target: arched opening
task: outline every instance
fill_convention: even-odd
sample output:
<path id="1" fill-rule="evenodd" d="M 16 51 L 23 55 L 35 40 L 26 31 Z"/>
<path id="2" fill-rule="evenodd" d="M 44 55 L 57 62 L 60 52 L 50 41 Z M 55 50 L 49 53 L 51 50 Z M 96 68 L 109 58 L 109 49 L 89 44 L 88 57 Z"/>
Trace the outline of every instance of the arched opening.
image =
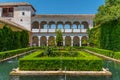
<path id="1" fill-rule="evenodd" d="M 80 44 L 79 45 L 80 40 L 78 36 L 75 36 L 73 39 L 73 46 L 79 46 Z"/>
<path id="2" fill-rule="evenodd" d="M 44 36 L 43 35 L 40 39 L 40 45 L 43 46 L 47 46 L 47 38 Z"/>
<path id="3" fill-rule="evenodd" d="M 49 21 L 49 29 L 56 29 L 56 27 L 55 22 L 51 21 L 50 23 Z"/>
<path id="4" fill-rule="evenodd" d="M 47 29 L 48 27 L 48 26 L 46 21 L 42 21 L 40 24 L 40 28 L 43 29 Z"/>
<path id="5" fill-rule="evenodd" d="M 32 45 L 35 46 L 39 46 L 38 42 L 39 40 L 37 36 L 33 36 L 32 39 Z"/>
<path id="6" fill-rule="evenodd" d="M 39 29 L 39 22 L 35 21 L 32 23 L 32 29 Z"/>
<path id="7" fill-rule="evenodd" d="M 63 22 L 59 21 L 58 23 L 57 21 L 57 29 L 63 29 Z"/>
<path id="8" fill-rule="evenodd" d="M 71 29 L 71 22 L 65 22 L 64 28 L 67 29 Z"/>
<path id="9" fill-rule="evenodd" d="M 76 20 L 73 24 L 73 29 L 80 29 L 80 23 L 77 21 Z"/>
<path id="10" fill-rule="evenodd" d="M 52 36 L 50 36 L 48 40 L 48 46 L 55 46 L 55 38 Z"/>
<path id="11" fill-rule="evenodd" d="M 71 46 L 71 37 L 70 36 L 66 36 L 65 39 L 65 46 Z"/>
<path id="12" fill-rule="evenodd" d="M 84 21 L 81 23 L 81 28 L 84 29 L 88 29 L 89 27 L 89 26 L 88 22 Z"/>
<path id="13" fill-rule="evenodd" d="M 81 40 L 82 47 L 83 46 L 87 46 L 88 40 L 86 36 L 83 36 Z"/>

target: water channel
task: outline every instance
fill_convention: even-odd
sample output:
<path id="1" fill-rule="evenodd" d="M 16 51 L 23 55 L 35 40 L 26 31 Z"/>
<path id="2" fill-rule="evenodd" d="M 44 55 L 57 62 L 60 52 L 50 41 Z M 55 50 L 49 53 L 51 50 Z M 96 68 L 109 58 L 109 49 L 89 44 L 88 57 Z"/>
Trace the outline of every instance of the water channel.
<path id="1" fill-rule="evenodd" d="M 13 68 L 17 68 L 18 66 L 18 59 L 20 58 L 16 58 L 5 62 L 0 63 L 0 80 L 120 80 L 120 64 L 115 62 L 109 61 L 104 61 L 104 68 L 110 69 L 108 70 L 112 72 L 112 77 L 99 77 L 91 76 L 93 77 L 87 76 L 25 76 L 27 77 L 23 76 L 21 76 L 17 77 L 19 76 L 11 77 L 10 78 L 9 74 Z"/>

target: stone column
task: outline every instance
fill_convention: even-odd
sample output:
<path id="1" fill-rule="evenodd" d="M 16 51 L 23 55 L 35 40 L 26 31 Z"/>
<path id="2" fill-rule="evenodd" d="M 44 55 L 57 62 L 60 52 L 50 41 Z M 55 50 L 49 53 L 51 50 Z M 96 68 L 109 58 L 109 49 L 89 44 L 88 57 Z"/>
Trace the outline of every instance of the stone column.
<path id="1" fill-rule="evenodd" d="M 73 34 L 73 28 L 74 30 L 73 26 L 73 22 L 71 25 L 72 32 Z"/>
<path id="2" fill-rule="evenodd" d="M 63 24 L 63 29 L 64 31 L 62 32 L 65 32 L 65 24 Z"/>
<path id="3" fill-rule="evenodd" d="M 87 37 L 87 46 L 89 46 L 89 42 L 88 39 L 89 41 L 89 36 L 85 36 Z"/>
<path id="4" fill-rule="evenodd" d="M 65 36 L 63 36 L 63 46 L 65 46 Z"/>
<path id="5" fill-rule="evenodd" d="M 55 46 L 57 46 L 56 40 L 56 36 L 54 36 L 55 40 Z"/>
<path id="6" fill-rule="evenodd" d="M 49 24 L 47 22 L 47 34 L 49 31 Z"/>
<path id="7" fill-rule="evenodd" d="M 46 36 L 47 40 L 47 45 L 48 47 L 48 42 L 49 36 Z"/>
<path id="8" fill-rule="evenodd" d="M 73 46 L 73 37 L 75 36 L 71 36 L 71 46 Z"/>
<path id="9" fill-rule="evenodd" d="M 40 44 L 40 40 L 41 36 L 38 36 L 38 46 L 42 46 Z"/>
<path id="10" fill-rule="evenodd" d="M 32 38 L 34 37 L 32 36 L 30 36 L 30 46 L 33 46 L 33 42 L 32 44 L 33 40 Z"/>
<path id="11" fill-rule="evenodd" d="M 41 27 L 39 22 L 39 32 L 41 32 Z"/>
<path id="12" fill-rule="evenodd" d="M 81 23 L 80 25 L 80 32 L 82 32 Z"/>
<path id="13" fill-rule="evenodd" d="M 80 43 L 79 41 L 80 46 L 81 48 L 81 43 L 82 45 L 81 40 L 82 36 L 79 36 Z"/>

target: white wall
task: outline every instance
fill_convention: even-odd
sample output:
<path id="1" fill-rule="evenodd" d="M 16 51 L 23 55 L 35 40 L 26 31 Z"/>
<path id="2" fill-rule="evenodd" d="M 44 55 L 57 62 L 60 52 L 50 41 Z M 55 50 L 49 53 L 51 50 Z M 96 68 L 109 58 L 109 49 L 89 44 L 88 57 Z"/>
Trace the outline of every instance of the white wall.
<path id="1" fill-rule="evenodd" d="M 2 8 L 0 8 L 0 17 L 2 17 Z"/>
<path id="2" fill-rule="evenodd" d="M 89 28 L 92 29 L 93 27 L 93 20 L 90 20 L 89 24 Z"/>
<path id="3" fill-rule="evenodd" d="M 13 17 L 12 21 L 16 22 L 16 23 L 21 25 L 25 27 L 26 29 L 31 30 L 31 15 L 32 11 L 31 13 L 31 7 L 29 6 L 20 6 L 18 7 L 14 7 L 14 19 Z M 22 15 L 23 11 L 25 14 L 26 15 Z M 21 22 L 21 20 L 22 20 L 22 21 Z"/>

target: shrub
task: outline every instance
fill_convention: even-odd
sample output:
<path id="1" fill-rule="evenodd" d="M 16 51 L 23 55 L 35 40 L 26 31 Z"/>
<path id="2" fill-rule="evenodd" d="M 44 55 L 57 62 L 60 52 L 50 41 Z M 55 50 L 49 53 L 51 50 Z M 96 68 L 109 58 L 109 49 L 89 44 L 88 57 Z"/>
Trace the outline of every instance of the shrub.
<path id="1" fill-rule="evenodd" d="M 119 59 L 120 59 L 120 52 L 115 52 L 114 58 Z"/>
<path id="2" fill-rule="evenodd" d="M 78 56 L 78 52 L 74 51 L 69 52 L 71 51 L 63 51 L 57 52 L 59 51 L 53 51 L 52 53 L 48 54 L 48 52 L 44 53 L 46 52 L 42 52 L 38 57 L 46 57 L 44 56 L 53 57 L 57 57 L 61 56 L 68 57 L 66 56 L 71 57 L 77 57 Z"/>
<path id="3" fill-rule="evenodd" d="M 88 47 L 84 47 L 84 48 L 97 53 L 102 54 L 106 56 L 111 57 L 116 59 L 120 59 L 120 52 L 114 52 L 110 50 L 99 49 L 97 48 Z"/>
<path id="4" fill-rule="evenodd" d="M 25 57 L 20 59 L 19 64 L 20 71 L 21 70 L 28 70 L 33 71 L 31 70 L 40 71 L 38 70 L 42 71 L 45 70 L 43 71 L 47 70 L 45 71 L 58 70 L 62 70 L 60 69 L 64 70 L 65 66 L 67 70 L 72 71 L 92 71 L 90 70 L 95 71 L 97 71 L 102 70 L 103 62 L 103 60 L 95 56 L 93 56 L 89 54 L 85 52 L 82 53 L 82 51 L 78 51 L 78 55 L 75 57 L 71 57 L 68 55 L 66 55 L 66 52 L 68 51 L 63 51 L 64 56 L 60 57 L 61 56 L 51 57 L 46 56 L 48 57 L 44 56 L 38 57 L 41 53 L 42 54 L 43 51 L 39 50 L 38 51 Z M 88 55 L 85 56 L 85 54 L 88 54 Z M 59 54 L 57 53 L 56 53 L 57 55 Z M 84 56 L 81 56 L 82 54 Z M 81 55 L 79 55 L 80 53 Z"/>
<path id="5" fill-rule="evenodd" d="M 29 37 L 28 32 L 23 30 L 24 31 L 18 31 L 16 32 L 11 30 L 8 25 L 3 25 L 5 26 L 1 29 L 0 30 L 0 52 L 4 51 L 17 49 L 22 48 L 28 47 L 28 45 Z"/>
<path id="6" fill-rule="evenodd" d="M 74 71 L 82 71 L 80 70 L 85 71 L 95 71 L 99 70 L 98 71 L 102 69 L 102 60 L 96 59 L 95 60 L 91 58 L 92 59 L 84 59 L 68 57 L 66 58 L 67 57 L 62 58 L 62 63 L 61 62 L 60 56 L 58 59 L 58 57 L 56 58 L 50 58 L 44 57 L 46 58 L 41 58 L 25 59 L 20 59 L 19 66 L 20 70 L 35 70 L 39 71 L 40 69 L 40 71 L 45 70 L 50 70 L 48 71 L 53 70 L 60 70 L 62 68 L 64 71 L 65 66 L 67 69 L 67 70 Z M 62 65 L 62 67 L 60 66 Z"/>
<path id="7" fill-rule="evenodd" d="M 0 52 L 0 59 L 4 59 L 15 55 L 18 54 L 28 51 L 34 49 L 33 47 L 28 47 L 30 48 L 24 48 L 15 50 L 5 51 L 4 52 Z"/>
<path id="8" fill-rule="evenodd" d="M 108 56 L 113 57 L 113 51 L 101 49 L 90 47 L 84 47 L 84 48 L 89 50 L 95 52 Z"/>

